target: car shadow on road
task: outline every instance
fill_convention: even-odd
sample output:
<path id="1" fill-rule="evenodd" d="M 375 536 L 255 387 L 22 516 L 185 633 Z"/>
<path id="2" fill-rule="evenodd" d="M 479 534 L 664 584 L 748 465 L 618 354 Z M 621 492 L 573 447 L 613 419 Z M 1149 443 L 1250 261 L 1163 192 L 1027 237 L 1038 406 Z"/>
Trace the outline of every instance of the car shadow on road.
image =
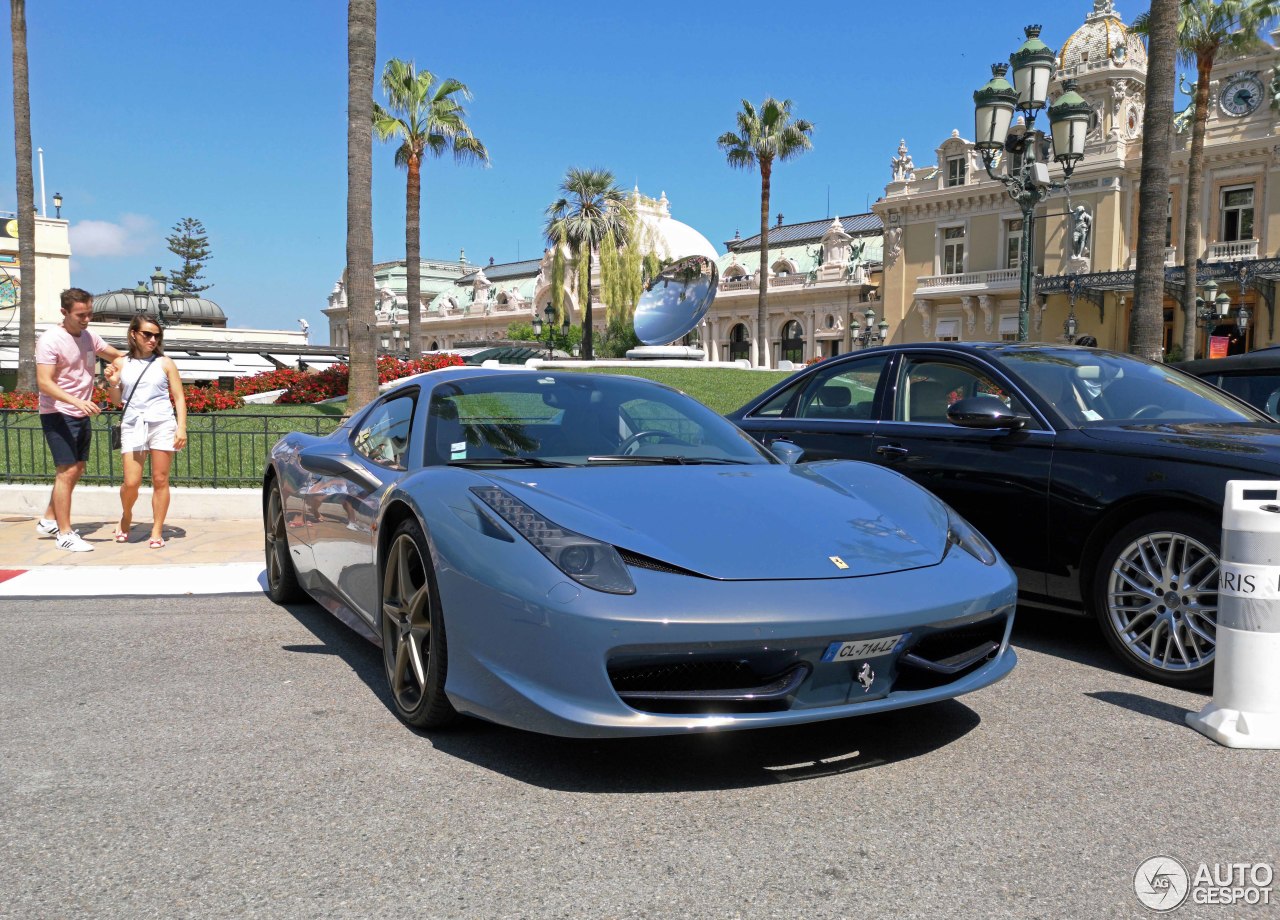
<path id="1" fill-rule="evenodd" d="M 1014 647 L 1061 658 L 1111 673 L 1132 676 L 1112 653 L 1094 619 L 1028 607 L 1019 607 L 1010 641 Z"/>
<path id="2" fill-rule="evenodd" d="M 466 718 L 449 731 L 421 732 L 404 726 L 405 738 L 428 743 L 436 750 L 529 784 L 555 790 L 592 793 L 697 791 L 736 788 L 811 779 L 885 766 L 923 756 L 950 745 L 980 725 L 978 713 L 955 700 L 906 709 L 792 727 L 627 739 L 570 739 L 546 736 Z M 379 650 L 316 604 L 285 604 L 283 608 L 318 639 L 319 645 L 286 645 L 293 653 L 334 654 L 344 660 L 390 712 L 394 712 Z"/>

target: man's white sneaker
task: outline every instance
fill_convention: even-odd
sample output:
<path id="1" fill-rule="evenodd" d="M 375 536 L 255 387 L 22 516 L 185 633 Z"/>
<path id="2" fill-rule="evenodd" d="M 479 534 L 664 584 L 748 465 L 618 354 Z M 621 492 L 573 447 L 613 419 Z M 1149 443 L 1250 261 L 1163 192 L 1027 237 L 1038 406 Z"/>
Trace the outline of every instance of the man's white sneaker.
<path id="1" fill-rule="evenodd" d="M 56 537 L 59 531 L 56 521 L 40 518 L 36 524 L 36 531 L 38 536 L 43 536 Z"/>
<path id="2" fill-rule="evenodd" d="M 93 551 L 95 548 L 81 537 L 79 534 L 74 532 L 64 534 L 60 533 L 57 540 L 57 548 L 67 551 L 74 552 L 84 552 Z"/>

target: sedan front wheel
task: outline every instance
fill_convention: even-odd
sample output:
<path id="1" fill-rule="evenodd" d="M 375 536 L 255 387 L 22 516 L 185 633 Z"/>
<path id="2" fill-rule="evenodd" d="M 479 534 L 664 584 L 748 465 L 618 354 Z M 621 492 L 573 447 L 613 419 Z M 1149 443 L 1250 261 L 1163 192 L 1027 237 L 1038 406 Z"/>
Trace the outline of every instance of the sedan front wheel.
<path id="1" fill-rule="evenodd" d="M 1182 512 L 1146 516 L 1121 529 L 1106 546 L 1100 558 L 1094 585 L 1095 610 L 1109 644 L 1131 668 L 1144 676 L 1170 685 L 1192 687 L 1211 684 L 1216 647 L 1220 533 L 1202 519 Z"/>

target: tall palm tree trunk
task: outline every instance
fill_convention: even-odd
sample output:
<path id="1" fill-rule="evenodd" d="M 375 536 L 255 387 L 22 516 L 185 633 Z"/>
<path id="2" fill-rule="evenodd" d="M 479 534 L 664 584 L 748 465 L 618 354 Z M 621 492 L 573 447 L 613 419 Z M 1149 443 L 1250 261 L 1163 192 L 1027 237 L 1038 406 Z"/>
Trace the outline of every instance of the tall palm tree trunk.
<path id="1" fill-rule="evenodd" d="M 21 283 L 19 309 L 19 359 L 17 385 L 19 390 L 33 391 L 37 388 L 34 352 L 35 343 L 36 279 L 33 202 L 34 198 L 26 24 L 25 19 L 25 0 L 11 0 L 11 19 L 14 123 L 17 182 L 17 212 L 19 236 L 19 277 Z"/>
<path id="2" fill-rule="evenodd" d="M 757 313 L 757 362 L 760 367 L 767 368 L 771 366 L 770 338 L 768 333 L 767 320 L 768 315 L 767 298 L 769 271 L 769 244 L 768 240 L 771 174 L 771 162 L 763 158 L 759 164 L 761 180 L 760 231 L 760 259 Z"/>
<path id="3" fill-rule="evenodd" d="M 347 238 L 346 243 L 348 324 L 350 348 L 349 385 L 346 412 L 350 414 L 373 399 L 377 393 L 376 340 L 371 187 L 372 183 L 372 135 L 374 70 L 376 51 L 376 0 L 348 0 L 348 117 Z"/>
<path id="4" fill-rule="evenodd" d="M 417 155 L 410 157 L 407 166 L 406 211 L 406 293 L 408 308 L 408 341 L 410 358 L 419 358 L 422 350 L 420 317 L 421 305 L 420 289 L 421 285 L 420 235 L 421 161 Z"/>
<path id="5" fill-rule="evenodd" d="M 1146 111 L 1144 115 L 1141 178 L 1139 201 L 1137 267 L 1134 307 L 1130 317 L 1128 347 L 1130 353 L 1158 360 L 1163 342 L 1164 267 L 1169 188 L 1176 53 L 1176 35 L 1179 13 L 1179 0 L 1153 0 L 1150 13 Z M 1194 325 L 1189 323 L 1194 348 Z M 1188 283 L 1188 289 L 1194 293 L 1194 283 Z M 1184 352 L 1187 359 L 1193 356 L 1191 352 Z"/>
<path id="6" fill-rule="evenodd" d="M 592 293 L 593 254 L 591 245 L 588 241 L 583 247 L 586 251 L 587 266 L 585 290 L 582 294 L 583 312 L 583 328 L 581 344 L 582 354 L 585 360 L 593 360 L 593 318 Z"/>
<path id="7" fill-rule="evenodd" d="M 1185 283 L 1181 300 L 1184 325 L 1183 336 L 1183 349 L 1186 360 L 1195 357 L 1197 341 L 1196 306 L 1197 286 L 1197 261 L 1201 247 L 1201 197 L 1205 136 L 1208 113 L 1210 74 L 1217 47 L 1210 53 L 1197 55 L 1197 79 L 1192 137 L 1188 163 L 1188 174 L 1186 186 L 1184 248 Z"/>

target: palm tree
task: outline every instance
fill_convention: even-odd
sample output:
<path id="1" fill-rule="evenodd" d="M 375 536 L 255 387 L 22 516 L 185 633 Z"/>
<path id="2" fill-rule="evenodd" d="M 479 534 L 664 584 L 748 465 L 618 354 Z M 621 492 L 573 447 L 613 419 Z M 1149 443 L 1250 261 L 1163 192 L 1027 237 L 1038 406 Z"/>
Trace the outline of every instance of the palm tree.
<path id="1" fill-rule="evenodd" d="M 617 245 L 625 245 L 629 239 L 632 227 L 632 215 L 624 195 L 615 185 L 615 176 L 607 170 L 570 168 L 560 186 L 563 195 L 546 208 L 545 236 L 552 247 L 566 245 L 580 262 L 585 259 L 585 281 L 579 293 L 582 306 L 582 357 L 587 361 L 593 357 L 592 275 L 594 251 L 609 235 Z"/>
<path id="2" fill-rule="evenodd" d="M 1174 78 L 1179 0 L 1153 0 L 1147 19 L 1148 59 L 1145 112 L 1143 122 L 1142 162 L 1139 198 L 1137 265 L 1134 308 L 1131 314 L 1128 343 L 1130 353 L 1158 360 L 1163 344 L 1164 258 L 1166 242 L 1174 92 Z"/>
<path id="3" fill-rule="evenodd" d="M 375 292 L 373 268 L 372 198 L 372 158 L 373 90 L 376 53 L 376 0 L 348 0 L 348 23 L 347 223 L 345 289 L 347 302 L 350 359 L 347 413 L 350 414 L 376 397 L 378 384 L 375 343 Z"/>
<path id="4" fill-rule="evenodd" d="M 28 66 L 25 15 L 25 0 L 11 0 L 11 21 L 15 150 L 17 178 L 17 211 L 19 235 L 20 293 L 19 318 L 19 362 L 17 384 L 19 390 L 36 391 L 35 346 L 35 277 L 34 214 L 32 208 L 34 197 Z"/>
<path id="5" fill-rule="evenodd" d="M 758 344 L 758 364 L 767 368 L 770 362 L 769 343 L 767 333 L 767 298 L 769 259 L 768 225 L 770 205 L 771 174 L 774 162 L 788 160 L 812 148 L 809 136 L 813 130 L 813 124 L 803 119 L 791 119 L 791 100 L 778 100 L 768 96 L 757 109 L 748 100 L 742 99 L 742 109 L 736 116 L 738 132 L 725 132 L 716 140 L 731 167 L 746 169 L 758 166 L 761 178 L 760 219 L 760 280 L 758 296 L 756 337 Z"/>
<path id="6" fill-rule="evenodd" d="M 456 162 L 488 162 L 488 153 L 482 142 L 475 138 L 466 121 L 466 112 L 457 97 L 472 99 L 468 86 L 452 78 L 443 78 L 437 85 L 435 76 L 429 71 L 416 72 L 414 62 L 392 58 L 384 67 L 382 85 L 388 104 L 386 109 L 374 102 L 374 129 L 379 139 L 385 142 L 394 138 L 401 141 L 395 153 L 395 164 L 407 170 L 406 191 L 406 288 L 408 307 L 408 337 L 410 353 L 417 358 L 422 350 L 420 323 L 420 226 L 421 164 L 425 153 L 438 157 L 450 150 Z"/>
<path id="7" fill-rule="evenodd" d="M 1211 73 L 1218 52 L 1241 53 L 1258 47 L 1261 42 L 1259 32 L 1277 17 L 1279 5 L 1271 0 L 1179 0 L 1176 44 L 1178 61 L 1195 68 L 1197 72 L 1194 100 L 1194 114 L 1184 209 L 1186 214 L 1183 247 L 1185 282 L 1182 293 L 1183 333 L 1183 353 L 1188 359 L 1194 356 L 1197 336 L 1195 300 L 1197 287 L 1196 262 L 1200 251 L 1201 217 L 1199 204 L 1204 168 L 1204 142 L 1208 111 Z M 1147 36 L 1152 28 L 1149 11 L 1136 18 L 1132 30 Z"/>

